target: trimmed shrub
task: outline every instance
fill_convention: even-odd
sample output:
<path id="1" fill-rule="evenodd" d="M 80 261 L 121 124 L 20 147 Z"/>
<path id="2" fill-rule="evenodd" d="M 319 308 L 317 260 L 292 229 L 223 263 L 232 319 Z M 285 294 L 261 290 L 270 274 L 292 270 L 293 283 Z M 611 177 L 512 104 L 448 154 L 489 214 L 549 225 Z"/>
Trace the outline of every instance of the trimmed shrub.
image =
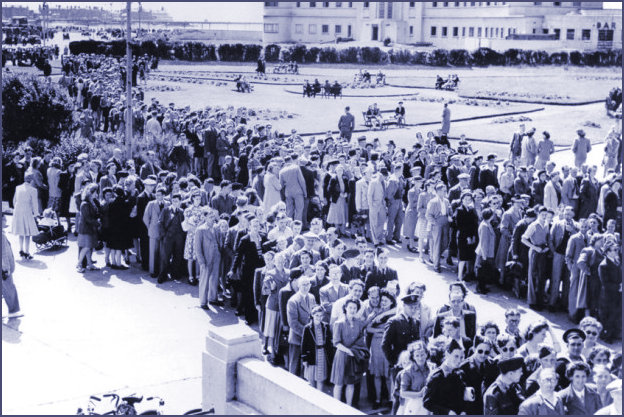
<path id="1" fill-rule="evenodd" d="M 569 60 L 572 65 L 583 65 L 583 55 L 581 52 L 577 51 L 571 51 L 569 55 Z"/>
<path id="2" fill-rule="evenodd" d="M 362 47 L 361 49 L 362 63 L 367 64 L 375 64 L 380 63 L 381 59 L 381 50 L 377 47 Z"/>
<path id="3" fill-rule="evenodd" d="M 555 52 L 550 55 L 549 59 L 552 65 L 567 65 L 569 62 L 569 56 L 567 52 Z"/>
<path id="4" fill-rule="evenodd" d="M 471 66 L 471 58 L 470 54 L 467 50 L 461 49 L 452 49 L 448 54 L 448 63 L 453 66 L 460 67 Z"/>
<path id="5" fill-rule="evenodd" d="M 359 48 L 353 47 L 348 47 L 350 48 L 342 49 L 338 52 L 339 56 L 339 62 L 346 63 L 358 63 L 358 56 Z"/>
<path id="6" fill-rule="evenodd" d="M 389 52 L 390 62 L 394 64 L 394 63 L 401 64 L 407 64 L 411 62 L 412 56 L 412 55 L 409 50 L 390 50 Z"/>
<path id="7" fill-rule="evenodd" d="M 305 62 L 310 63 L 314 63 L 318 62 L 318 58 L 321 50 L 317 47 L 313 47 L 306 51 L 305 56 Z"/>
<path id="8" fill-rule="evenodd" d="M 427 54 L 426 61 L 427 65 L 436 66 L 448 66 L 448 61 L 449 55 L 447 50 L 441 49 L 436 49 Z"/>
<path id="9" fill-rule="evenodd" d="M 266 62 L 277 62 L 279 61 L 280 53 L 280 46 L 275 44 L 271 44 L 266 46 L 264 50 L 265 58 Z"/>
<path id="10" fill-rule="evenodd" d="M 326 47 L 320 50 L 319 58 L 319 62 L 324 63 L 336 63 L 341 62 L 339 58 L 340 58 L 338 53 L 335 48 L 331 47 Z"/>
<path id="11" fill-rule="evenodd" d="M 299 44 L 298 44 L 291 48 L 290 49 L 290 53 L 291 53 L 290 57 L 291 58 L 286 61 L 291 61 L 292 60 L 298 63 L 302 63 L 305 62 L 306 58 L 307 49 L 305 45 Z"/>
<path id="12" fill-rule="evenodd" d="M 237 61 L 239 62 L 244 60 L 244 56 L 245 46 L 239 43 L 237 44 L 221 44 L 218 49 L 218 55 L 220 61 Z"/>
<path id="13" fill-rule="evenodd" d="M 262 51 L 262 46 L 260 45 L 259 45 L 248 44 L 244 45 L 244 61 L 248 62 L 252 62 L 256 61 L 260 58 Z"/>
<path id="14" fill-rule="evenodd" d="M 472 53 L 472 61 L 474 65 L 479 66 L 500 65 L 504 65 L 505 59 L 503 55 L 489 48 L 480 48 Z"/>

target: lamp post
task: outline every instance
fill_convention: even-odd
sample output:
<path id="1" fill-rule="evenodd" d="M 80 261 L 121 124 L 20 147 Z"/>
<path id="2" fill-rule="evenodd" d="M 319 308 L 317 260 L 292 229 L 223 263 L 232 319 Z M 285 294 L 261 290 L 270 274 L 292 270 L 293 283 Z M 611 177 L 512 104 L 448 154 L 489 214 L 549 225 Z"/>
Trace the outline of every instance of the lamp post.
<path id="1" fill-rule="evenodd" d="M 126 108 L 127 106 L 126 115 L 126 144 L 129 148 L 129 157 L 132 158 L 133 150 L 134 146 L 132 122 L 133 122 L 132 95 L 132 62 L 131 39 L 131 2 L 127 1 L 126 9 L 127 9 L 126 46 Z"/>

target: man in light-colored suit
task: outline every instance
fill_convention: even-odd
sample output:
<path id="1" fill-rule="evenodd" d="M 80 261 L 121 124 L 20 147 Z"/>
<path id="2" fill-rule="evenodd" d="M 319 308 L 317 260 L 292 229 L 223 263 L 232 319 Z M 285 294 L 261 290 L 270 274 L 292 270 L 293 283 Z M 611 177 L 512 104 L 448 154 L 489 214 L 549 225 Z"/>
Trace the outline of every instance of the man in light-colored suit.
<path id="1" fill-rule="evenodd" d="M 577 173 L 578 171 L 576 167 L 571 167 L 569 173 L 569 174 L 563 181 L 561 192 L 561 203 L 565 206 L 571 206 L 576 214 L 578 211 L 579 185 L 577 182 Z"/>
<path id="2" fill-rule="evenodd" d="M 369 184 L 367 192 L 368 193 L 369 219 L 373 243 L 377 246 L 384 244 L 385 238 L 384 227 L 387 215 L 387 209 L 385 201 L 386 187 L 385 182 L 388 175 L 387 167 L 382 167 L 378 173 L 373 178 Z"/>
<path id="3" fill-rule="evenodd" d="M 143 221 L 148 230 L 149 244 L 149 271 L 152 278 L 156 278 L 158 274 L 157 267 L 160 264 L 156 261 L 159 255 L 161 238 L 159 224 L 159 216 L 166 203 L 164 199 L 166 191 L 164 187 L 158 187 L 155 193 L 156 199 L 149 202 L 146 207 L 143 217 Z"/>
<path id="4" fill-rule="evenodd" d="M 369 184 L 372 178 L 373 174 L 373 167 L 366 167 L 361 178 L 356 182 L 355 193 L 355 206 L 358 213 L 369 215 L 368 190 Z M 371 234 L 370 229 L 370 222 L 365 222 L 363 227 L 365 235 L 369 238 Z"/>
<path id="5" fill-rule="evenodd" d="M 299 376 L 301 365 L 300 367 L 301 346 L 304 327 L 310 322 L 312 309 L 316 304 L 314 296 L 309 293 L 311 286 L 311 280 L 305 276 L 299 277 L 299 290 L 287 301 L 287 317 L 289 329 L 288 341 L 289 345 L 289 372 Z"/>
<path id="6" fill-rule="evenodd" d="M 305 180 L 297 160 L 299 155 L 293 153 L 291 156 L 291 163 L 283 168 L 279 173 L 279 179 L 284 193 L 287 210 L 287 215 L 295 220 L 303 221 L 304 200 L 307 196 Z"/>
<path id="7" fill-rule="evenodd" d="M 204 223 L 196 229 L 194 240 L 194 246 L 195 256 L 200 267 L 199 288 L 200 308 L 208 309 L 207 303 L 217 306 L 222 306 L 223 302 L 217 299 L 217 293 L 219 282 L 219 275 L 220 255 L 215 227 L 215 223 L 218 217 L 218 211 L 206 208 L 204 212 L 205 218 Z"/>
<path id="8" fill-rule="evenodd" d="M 452 213 L 450 204 L 446 196 L 447 193 L 445 184 L 440 182 L 435 186 L 436 196 L 430 200 L 427 206 L 426 217 L 428 222 L 427 227 L 431 234 L 432 239 L 431 246 L 431 259 L 434 264 L 434 269 L 437 273 L 441 271 L 440 262 L 443 252 L 447 249 L 449 242 L 449 236 L 451 217 Z"/>
<path id="9" fill-rule="evenodd" d="M 579 283 L 580 271 L 577 265 L 577 261 L 582 251 L 588 244 L 589 239 L 587 235 L 589 230 L 589 225 L 586 219 L 581 219 L 579 223 L 579 232 L 571 236 L 566 248 L 565 257 L 565 262 L 568 268 L 570 274 L 568 296 L 568 315 L 571 321 L 577 321 L 577 299 L 579 287 Z"/>

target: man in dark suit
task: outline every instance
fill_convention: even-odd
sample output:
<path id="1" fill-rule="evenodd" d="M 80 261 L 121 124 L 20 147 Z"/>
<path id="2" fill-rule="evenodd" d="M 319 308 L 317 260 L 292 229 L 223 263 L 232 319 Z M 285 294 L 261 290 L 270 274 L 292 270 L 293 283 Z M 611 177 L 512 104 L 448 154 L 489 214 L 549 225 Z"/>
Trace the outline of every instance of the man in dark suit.
<path id="1" fill-rule="evenodd" d="M 434 329 L 434 338 L 442 333 L 442 326 L 446 317 L 452 316 L 457 317 L 460 321 L 460 333 L 462 337 L 466 337 L 472 341 L 476 333 L 476 311 L 474 307 L 464 301 L 465 297 L 467 293 L 467 289 L 461 280 L 451 284 L 449 290 L 449 303 L 442 306 L 437 312 Z"/>
<path id="2" fill-rule="evenodd" d="M 344 251 L 343 256 L 344 260 L 340 266 L 341 272 L 342 272 L 341 281 L 347 285 L 352 279 L 361 279 L 360 270 L 359 266 L 357 265 L 360 252 L 358 249 L 351 249 Z"/>
<path id="3" fill-rule="evenodd" d="M 154 151 L 151 150 L 146 152 L 146 160 L 144 164 L 140 168 L 140 176 L 142 180 L 146 180 L 149 177 L 153 175 L 157 175 L 161 170 L 156 161 L 156 155 Z"/>
<path id="4" fill-rule="evenodd" d="M 576 362 L 568 364 L 566 368 L 566 378 L 571 381 L 571 385 L 555 394 L 562 400 L 567 415 L 592 415 L 602 407 L 600 395 L 593 389 L 588 387 L 586 384 L 591 372 L 589 366 L 583 362 Z"/>
<path id="5" fill-rule="evenodd" d="M 395 380 L 397 374 L 400 370 L 397 364 L 400 353 L 407 349 L 407 345 L 420 339 L 420 321 L 413 318 L 416 313 L 417 305 L 420 297 L 416 294 L 412 294 L 402 297 L 403 307 L 403 312 L 393 317 L 388 322 L 382 340 L 382 349 L 386 358 L 391 366 L 392 380 Z"/>
<path id="6" fill-rule="evenodd" d="M 496 164 L 497 155 L 492 153 L 487 156 L 487 166 L 481 169 L 479 175 L 479 188 L 484 189 L 489 185 L 491 185 L 498 189 L 499 188 L 498 179 L 498 167 Z"/>
<path id="7" fill-rule="evenodd" d="M 184 220 L 184 214 L 181 208 L 181 195 L 176 193 L 171 196 L 171 205 L 166 207 L 161 211 L 159 219 L 160 232 L 162 241 L 160 251 L 160 271 L 158 279 L 158 283 L 163 283 L 167 280 L 167 276 L 170 272 L 172 279 L 180 279 L 183 272 L 183 254 L 186 234 L 183 230 L 181 225 Z"/>
<path id="8" fill-rule="evenodd" d="M 216 120 L 211 118 L 208 122 L 208 128 L 203 132 L 204 146 L 204 155 L 206 166 L 206 172 L 209 177 L 214 177 L 216 182 L 220 174 L 220 171 L 217 164 L 215 164 L 217 156 L 217 150 L 216 145 L 218 136 L 218 132 L 216 128 Z"/>
<path id="9" fill-rule="evenodd" d="M 580 186 L 579 197 L 579 218 L 588 218 L 590 214 L 596 212 L 600 190 L 600 186 L 596 178 L 597 168 L 596 166 L 592 166 L 588 169 L 588 173 L 583 179 Z"/>
<path id="10" fill-rule="evenodd" d="M 378 266 L 375 267 L 367 274 L 365 282 L 365 294 L 367 294 L 370 287 L 375 286 L 379 287 L 381 289 L 385 288 L 389 281 L 398 280 L 398 276 L 397 271 L 389 267 L 388 266 L 389 253 L 387 249 L 383 248 L 379 248 L 377 255 L 377 260 Z"/>
<path id="11" fill-rule="evenodd" d="M 302 230 L 307 231 L 309 228 L 308 213 L 308 209 L 310 201 L 316 194 L 315 183 L 317 176 L 317 171 L 310 167 L 310 163 L 307 159 L 302 157 L 299 161 L 301 171 L 304 178 L 306 189 L 307 194 L 304 198 L 302 224 Z"/>
<path id="12" fill-rule="evenodd" d="M 514 358 L 499 361 L 498 366 L 501 373 L 494 382 L 486 391 L 483 398 L 484 406 L 483 415 L 514 415 L 518 414 L 519 406 L 525 399 L 522 393 L 522 389 L 519 384 L 522 375 L 524 362 L 523 358 L 519 357 L 512 357 Z"/>

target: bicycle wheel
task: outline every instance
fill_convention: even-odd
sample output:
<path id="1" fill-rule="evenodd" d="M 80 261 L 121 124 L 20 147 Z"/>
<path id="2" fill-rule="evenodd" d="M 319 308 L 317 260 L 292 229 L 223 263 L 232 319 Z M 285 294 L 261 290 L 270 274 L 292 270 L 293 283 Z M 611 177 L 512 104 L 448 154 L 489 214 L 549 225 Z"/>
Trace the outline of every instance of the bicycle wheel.
<path id="1" fill-rule="evenodd" d="M 136 409 L 132 406 L 124 403 L 118 406 L 116 414 L 119 415 L 135 415 L 137 414 Z"/>

